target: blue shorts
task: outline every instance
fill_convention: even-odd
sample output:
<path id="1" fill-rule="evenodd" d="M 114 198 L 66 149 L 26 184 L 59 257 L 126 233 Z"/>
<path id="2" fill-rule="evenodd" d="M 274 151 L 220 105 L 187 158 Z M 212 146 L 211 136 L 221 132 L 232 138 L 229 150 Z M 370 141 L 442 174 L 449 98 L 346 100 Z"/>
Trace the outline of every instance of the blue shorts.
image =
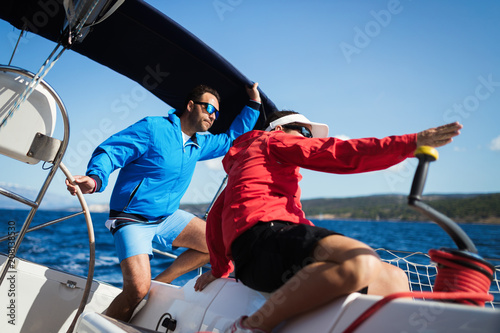
<path id="1" fill-rule="evenodd" d="M 172 243 L 186 226 L 195 216 L 195 215 L 182 210 L 178 210 L 160 223 L 156 224 L 138 223 L 129 224 L 118 229 L 113 235 L 118 257 L 120 262 L 126 258 L 141 254 L 148 254 L 151 259 L 153 256 L 153 241 L 159 250 L 171 252 L 173 250 Z M 112 223 L 112 220 L 107 220 L 106 225 Z"/>

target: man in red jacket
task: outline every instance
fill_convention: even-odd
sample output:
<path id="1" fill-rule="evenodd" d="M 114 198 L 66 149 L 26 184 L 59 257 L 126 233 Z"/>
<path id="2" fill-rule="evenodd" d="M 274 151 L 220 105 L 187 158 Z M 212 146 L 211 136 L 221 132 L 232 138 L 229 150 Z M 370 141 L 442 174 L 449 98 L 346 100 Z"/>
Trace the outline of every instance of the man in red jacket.
<path id="1" fill-rule="evenodd" d="M 216 278 L 227 277 L 233 269 L 232 260 L 236 268 L 236 277 L 249 287 L 259 291 L 273 293 L 263 306 L 249 317 L 242 317 L 231 326 L 228 332 L 269 332 L 282 321 L 327 303 L 340 296 L 362 290 L 369 294 L 386 295 L 396 292 L 408 291 L 408 280 L 403 271 L 396 267 L 381 261 L 373 249 L 361 242 L 326 229 L 314 226 L 306 217 L 301 208 L 299 182 L 302 177 L 299 172 L 300 167 L 318 171 L 344 174 L 365 172 L 385 169 L 412 156 L 417 146 L 426 145 L 436 147 L 442 146 L 452 141 L 452 137 L 458 135 L 462 125 L 453 123 L 414 134 L 387 137 L 382 139 L 371 138 L 344 140 L 328 137 L 327 125 L 310 122 L 306 117 L 292 111 L 280 111 L 270 116 L 266 131 L 251 131 L 238 138 L 223 160 L 223 165 L 229 177 L 226 188 L 217 200 L 208 217 L 206 234 L 212 270 L 201 276 L 195 284 L 195 290 L 201 290 Z"/>

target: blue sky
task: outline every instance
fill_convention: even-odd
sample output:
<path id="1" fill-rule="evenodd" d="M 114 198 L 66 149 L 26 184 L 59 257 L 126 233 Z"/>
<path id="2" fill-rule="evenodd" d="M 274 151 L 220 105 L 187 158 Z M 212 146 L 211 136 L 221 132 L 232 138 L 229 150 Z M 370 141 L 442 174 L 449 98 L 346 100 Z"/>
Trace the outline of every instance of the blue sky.
<path id="1" fill-rule="evenodd" d="M 208 1 L 150 0 L 152 4 L 189 30 L 227 59 L 251 80 L 259 82 L 260 86 L 279 108 L 296 110 L 314 121 L 324 122 L 330 126 L 330 135 L 345 138 L 375 137 L 416 132 L 456 120 L 465 125 L 462 133 L 452 144 L 439 149 L 440 159 L 431 166 L 425 193 L 483 193 L 500 191 L 500 46 L 498 39 L 500 28 L 500 3 L 496 1 L 370 1 L 224 0 Z M 164 115 L 170 108 L 135 83 L 69 50 L 64 55 L 44 79 L 60 94 L 68 110 L 71 123 L 71 140 L 64 162 L 73 174 L 83 174 L 92 151 L 96 145 L 115 132 L 148 115 Z M 416 162 L 412 159 L 388 170 L 358 175 L 331 175 L 303 170 L 303 199 L 326 197 L 346 197 L 390 193 L 405 194 L 409 192 Z M 224 176 L 219 160 L 198 164 L 192 184 L 182 202 L 209 202 Z M 0 163 L 1 185 L 36 188 L 46 176 L 40 165 L 26 166 L 2 157 Z M 36 72 L 55 45 L 33 34 L 28 34 L 21 42 L 12 64 Z M 0 63 L 7 64 L 19 32 L 6 22 L 0 22 Z M 48 192 L 66 196 L 63 178 L 60 174 Z M 112 191 L 109 187 L 103 194 L 86 196 L 90 203 L 106 203 Z M 102 126 L 103 119 L 112 125 Z"/>

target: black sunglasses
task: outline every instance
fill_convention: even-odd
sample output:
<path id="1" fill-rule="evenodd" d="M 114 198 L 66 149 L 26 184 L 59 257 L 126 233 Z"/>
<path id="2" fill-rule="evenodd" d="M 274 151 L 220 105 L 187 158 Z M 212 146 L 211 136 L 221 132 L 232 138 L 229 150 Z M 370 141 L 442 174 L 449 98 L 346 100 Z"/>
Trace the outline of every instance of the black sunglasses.
<path id="1" fill-rule="evenodd" d="M 206 110 L 209 114 L 211 114 L 215 112 L 215 118 L 217 119 L 219 115 L 219 111 L 213 105 L 209 103 L 196 101 L 193 101 L 194 104 L 202 105 Z"/>
<path id="2" fill-rule="evenodd" d="M 288 125 L 282 125 L 282 127 L 293 130 L 295 130 L 301 133 L 301 135 L 307 138 L 312 138 L 313 136 L 311 132 L 307 127 L 298 125 L 290 125 L 286 124 Z"/>

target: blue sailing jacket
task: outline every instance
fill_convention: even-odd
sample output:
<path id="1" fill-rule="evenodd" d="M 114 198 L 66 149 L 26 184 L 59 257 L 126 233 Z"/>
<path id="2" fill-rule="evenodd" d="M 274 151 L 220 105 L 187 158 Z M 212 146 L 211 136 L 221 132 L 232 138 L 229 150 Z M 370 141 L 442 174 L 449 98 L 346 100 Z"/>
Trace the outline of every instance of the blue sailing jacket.
<path id="1" fill-rule="evenodd" d="M 86 174 L 93 177 L 97 176 L 101 183 L 97 188 L 98 192 L 102 192 L 106 188 L 110 174 L 117 169 L 121 169 L 118 176 L 110 201 L 110 210 L 128 215 L 134 215 L 150 221 L 154 221 L 171 214 L 179 208 L 180 201 L 188 187 L 195 169 L 196 162 L 223 156 L 230 148 L 234 139 L 253 128 L 259 116 L 259 111 L 252 109 L 255 105 L 245 106 L 236 118 L 227 132 L 215 135 L 208 133 L 197 133 L 183 145 L 180 118 L 171 110 L 167 117 L 147 117 L 109 138 L 96 148 L 88 165 Z"/>

